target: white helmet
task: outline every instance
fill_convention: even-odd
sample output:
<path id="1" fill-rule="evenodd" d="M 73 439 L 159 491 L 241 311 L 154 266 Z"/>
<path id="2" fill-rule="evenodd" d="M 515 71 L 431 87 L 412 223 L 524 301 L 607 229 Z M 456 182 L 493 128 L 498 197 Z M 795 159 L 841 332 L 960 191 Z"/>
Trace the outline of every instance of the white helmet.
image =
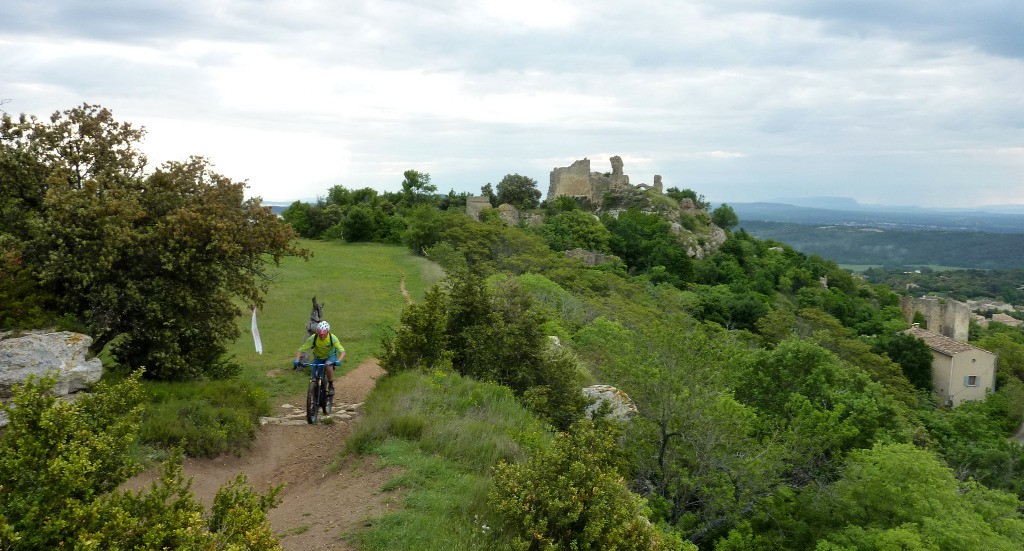
<path id="1" fill-rule="evenodd" d="M 326 321 L 320 321 L 317 325 L 317 330 L 320 331 L 330 331 L 330 324 Z"/>

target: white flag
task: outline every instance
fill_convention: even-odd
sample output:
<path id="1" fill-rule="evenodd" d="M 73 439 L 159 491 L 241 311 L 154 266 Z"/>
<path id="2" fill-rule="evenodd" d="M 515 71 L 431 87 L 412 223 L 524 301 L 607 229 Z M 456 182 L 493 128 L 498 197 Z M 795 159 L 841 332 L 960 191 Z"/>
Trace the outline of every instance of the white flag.
<path id="1" fill-rule="evenodd" d="M 256 352 L 261 355 L 263 352 L 262 345 L 257 325 L 256 310 L 255 305 L 253 309 L 251 329 L 253 335 L 255 347 Z"/>

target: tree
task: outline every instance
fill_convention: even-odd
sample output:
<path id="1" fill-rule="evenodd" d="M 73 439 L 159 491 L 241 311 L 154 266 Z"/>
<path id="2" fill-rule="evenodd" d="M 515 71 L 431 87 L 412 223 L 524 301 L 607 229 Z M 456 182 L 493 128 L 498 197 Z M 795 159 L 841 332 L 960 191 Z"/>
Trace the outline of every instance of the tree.
<path id="1" fill-rule="evenodd" d="M 94 337 L 93 352 L 97 352 L 121 335 L 112 351 L 125 367 L 147 367 L 146 376 L 163 379 L 182 379 L 200 376 L 216 365 L 228 342 L 239 335 L 234 319 L 241 313 L 238 303 L 260 305 L 270 279 L 266 260 L 277 262 L 284 256 L 306 254 L 293 243 L 294 233 L 256 198 L 244 199 L 245 184 L 210 171 L 207 160 L 199 158 L 167 163 L 146 178 L 139 175 L 146 162 L 134 144 L 142 132 L 114 121 L 109 111 L 88 105 L 53 115 L 50 122 L 26 121 L 23 136 L 12 144 L 42 160 L 47 167 L 46 192 L 41 206 L 42 220 L 25 249 L 33 251 L 34 269 L 42 289 L 59 298 L 59 309 L 84 319 Z"/>
<path id="2" fill-rule="evenodd" d="M 729 230 L 739 224 L 739 220 L 734 210 L 727 204 L 724 203 L 713 210 L 711 216 L 712 222 L 719 227 L 726 230 Z"/>
<path id="3" fill-rule="evenodd" d="M 537 182 L 531 178 L 517 174 L 507 174 L 497 185 L 497 204 L 509 204 L 518 209 L 532 209 L 538 207 L 540 198 L 542 194 L 537 187 Z"/>
<path id="4" fill-rule="evenodd" d="M 538 231 L 552 250 L 563 251 L 578 248 L 605 253 L 609 253 L 609 245 L 611 234 L 595 215 L 575 208 L 546 218 Z"/>
<path id="5" fill-rule="evenodd" d="M 492 183 L 488 183 L 481 187 L 481 194 L 485 197 L 487 197 L 490 204 L 492 208 L 496 208 L 498 205 L 496 195 L 493 188 Z"/>
<path id="6" fill-rule="evenodd" d="M 403 197 L 407 204 L 411 205 L 419 202 L 422 194 L 427 193 L 432 193 L 437 191 L 437 186 L 430 183 L 430 174 L 413 170 L 406 170 L 403 174 L 404 178 L 402 185 L 402 189 Z"/>
<path id="7" fill-rule="evenodd" d="M 859 549 L 912 549 L 916 550 L 971 549 L 1014 550 L 1024 546 L 1024 517 L 1019 499 L 1008 493 L 988 489 L 974 482 L 960 483 L 933 453 L 904 443 L 885 443 L 852 452 L 835 483 L 811 487 L 798 494 L 780 494 L 768 507 L 715 544 L 716 551 L 737 551 L 749 549 L 848 551 Z"/>
<path id="8" fill-rule="evenodd" d="M 342 234 L 346 242 L 370 241 L 374 236 L 376 231 L 376 222 L 373 211 L 368 207 L 360 205 L 350 207 L 342 223 Z"/>
<path id="9" fill-rule="evenodd" d="M 692 262 L 684 249 L 672 233 L 670 224 L 656 214 L 643 212 L 638 209 L 630 209 L 619 214 L 617 218 L 606 216 L 601 219 L 612 234 L 609 245 L 612 252 L 624 260 L 632 272 L 637 273 L 646 272 L 657 266 L 663 266 L 672 278 L 670 282 L 677 285 L 681 285 L 691 279 L 693 270 Z"/>
<path id="10" fill-rule="evenodd" d="M 930 392 L 933 388 L 932 377 L 932 364 L 933 358 L 931 350 L 923 341 L 911 335 L 903 333 L 898 333 L 892 336 L 887 335 L 879 338 L 874 348 L 876 352 L 883 353 L 900 365 L 905 376 L 916 387 Z"/>
<path id="11" fill-rule="evenodd" d="M 890 541 L 896 536 L 920 541 L 920 549 L 1020 549 L 1024 542 L 1024 520 L 1020 511 L 1020 502 L 1011 496 L 973 484 L 959 485 L 948 468 L 943 466 L 931 452 L 917 449 L 908 444 L 888 444 L 854 452 L 841 478 L 833 489 L 835 500 L 829 508 L 829 522 L 835 530 L 822 539 L 841 545 L 838 549 L 879 548 L 869 542 Z"/>
<path id="12" fill-rule="evenodd" d="M 416 205 L 408 215 L 408 227 L 401 235 L 402 243 L 416 254 L 422 255 L 427 247 L 432 246 L 439 241 L 442 224 L 442 215 L 435 209 L 428 205 Z"/>
<path id="13" fill-rule="evenodd" d="M 410 305 L 402 313 L 402 325 L 394 337 L 387 337 L 383 343 L 385 364 L 400 369 L 429 369 L 449 360 L 455 371 L 462 375 L 507 386 L 536 414 L 560 428 L 567 428 L 583 409 L 585 402 L 579 390 L 581 381 L 574 358 L 568 354 L 548 350 L 547 337 L 542 330 L 544 319 L 533 297 L 514 282 L 509 282 L 492 291 L 478 272 L 463 270 L 448 275 L 446 290 L 435 289 L 427 293 L 428 303 L 423 306 Z"/>
<path id="14" fill-rule="evenodd" d="M 633 463 L 634 485 L 644 489 L 656 516 L 683 530 L 694 543 L 707 541 L 713 533 L 731 525 L 777 484 L 781 466 L 778 446 L 757 436 L 757 416 L 754 409 L 736 401 L 730 388 L 737 364 L 745 364 L 747 355 L 741 346 L 721 337 L 682 315 L 651 322 L 642 332 L 630 331 L 618 323 L 600 317 L 573 336 L 578 348 L 599 377 L 627 393 L 639 411 L 626 436 L 626 445 Z"/>

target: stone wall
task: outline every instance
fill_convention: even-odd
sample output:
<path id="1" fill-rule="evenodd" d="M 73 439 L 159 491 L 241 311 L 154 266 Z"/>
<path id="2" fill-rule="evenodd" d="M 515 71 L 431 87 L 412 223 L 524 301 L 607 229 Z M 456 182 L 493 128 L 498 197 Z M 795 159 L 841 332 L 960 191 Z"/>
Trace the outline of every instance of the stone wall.
<path id="1" fill-rule="evenodd" d="M 467 197 L 466 210 L 466 214 L 475 220 L 480 220 L 480 213 L 485 209 L 492 208 L 489 196 L 483 195 L 485 196 L 471 196 Z"/>
<path id="2" fill-rule="evenodd" d="M 623 173 L 623 162 L 620 156 L 614 156 L 609 159 L 612 169 L 610 173 L 592 172 L 589 159 L 578 160 L 568 167 L 557 167 L 551 171 L 549 188 L 547 198 L 549 200 L 563 195 L 586 198 L 595 204 L 600 204 L 605 192 L 619 190 L 630 186 L 629 177 Z"/>
<path id="3" fill-rule="evenodd" d="M 549 188 L 547 197 L 549 200 L 562 195 L 592 199 L 591 170 L 590 160 L 585 158 L 576 161 L 568 167 L 557 167 L 551 171 Z"/>
<path id="4" fill-rule="evenodd" d="M 968 338 L 969 320 L 972 315 L 969 305 L 955 300 L 936 297 L 923 297 L 919 298 L 905 297 L 900 301 L 906 321 L 912 322 L 914 314 L 920 312 L 925 319 L 927 329 L 961 342 L 967 342 Z"/>

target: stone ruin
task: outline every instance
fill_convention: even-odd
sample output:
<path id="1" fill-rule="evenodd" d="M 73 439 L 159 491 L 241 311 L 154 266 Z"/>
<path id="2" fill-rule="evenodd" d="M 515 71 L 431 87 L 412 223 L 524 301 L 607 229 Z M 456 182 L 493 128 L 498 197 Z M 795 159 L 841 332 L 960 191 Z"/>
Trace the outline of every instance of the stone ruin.
<path id="1" fill-rule="evenodd" d="M 925 296 L 919 298 L 905 297 L 901 298 L 901 305 L 906 321 L 911 322 L 915 313 L 920 313 L 924 316 L 927 329 L 953 339 L 960 342 L 968 342 L 969 319 L 972 317 L 970 307 L 965 303 L 946 298 Z"/>
<path id="2" fill-rule="evenodd" d="M 609 174 L 591 171 L 591 161 L 586 158 L 576 161 L 568 167 L 556 167 L 551 171 L 549 188 L 547 198 L 550 200 L 563 195 L 578 198 L 585 198 L 593 204 L 600 204 L 606 192 L 622 190 L 631 187 L 628 175 L 623 173 L 623 162 L 620 156 L 614 156 L 609 159 L 612 170 Z M 653 189 L 660 193 L 664 193 L 661 175 L 655 175 Z"/>

